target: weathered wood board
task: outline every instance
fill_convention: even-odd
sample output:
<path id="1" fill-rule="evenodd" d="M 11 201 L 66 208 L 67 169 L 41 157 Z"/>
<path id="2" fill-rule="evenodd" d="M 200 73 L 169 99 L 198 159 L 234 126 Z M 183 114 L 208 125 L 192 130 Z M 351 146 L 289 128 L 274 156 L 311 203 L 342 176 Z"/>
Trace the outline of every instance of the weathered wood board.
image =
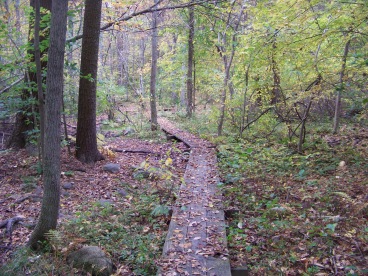
<path id="1" fill-rule="evenodd" d="M 217 162 L 216 153 L 211 144 L 190 134 L 177 129 L 165 119 L 160 119 L 159 122 L 165 132 L 173 136 L 182 141 L 191 148 L 191 152 L 184 177 L 184 182 L 180 189 L 179 197 L 173 209 L 173 213 L 163 251 L 163 255 L 159 264 L 159 270 L 158 275 L 187 275 L 230 276 L 231 272 L 227 251 L 226 232 L 226 228 L 222 203 L 222 197 L 218 190 L 217 185 L 219 181 L 217 169 Z"/>

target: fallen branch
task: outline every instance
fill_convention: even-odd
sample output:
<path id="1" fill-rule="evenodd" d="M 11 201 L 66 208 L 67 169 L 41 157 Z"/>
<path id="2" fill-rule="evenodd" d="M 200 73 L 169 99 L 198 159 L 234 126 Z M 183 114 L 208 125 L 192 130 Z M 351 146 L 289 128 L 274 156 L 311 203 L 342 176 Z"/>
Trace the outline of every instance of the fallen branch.
<path id="1" fill-rule="evenodd" d="M 248 129 L 248 127 L 259 119 L 265 114 L 269 112 L 272 108 L 273 107 L 271 107 L 267 109 L 262 112 L 259 116 L 252 120 L 248 123 L 246 124 L 248 125 L 243 126 L 241 130 L 241 132 L 242 134 L 247 127 Z"/>
<path id="2" fill-rule="evenodd" d="M 122 149 L 110 149 L 115 152 L 131 153 L 146 154 L 160 155 L 162 154 L 146 150 L 138 150 Z"/>

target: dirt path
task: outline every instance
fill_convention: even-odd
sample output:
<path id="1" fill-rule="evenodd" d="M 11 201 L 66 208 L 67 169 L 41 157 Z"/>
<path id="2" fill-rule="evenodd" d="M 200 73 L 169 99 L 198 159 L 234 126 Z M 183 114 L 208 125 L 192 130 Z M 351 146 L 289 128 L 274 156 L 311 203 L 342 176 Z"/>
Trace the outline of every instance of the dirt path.
<path id="1" fill-rule="evenodd" d="M 179 196 L 174 208 L 169 230 L 164 247 L 163 254 L 163 258 L 159 265 L 160 269 L 159 275 L 217 275 L 222 276 L 231 275 L 230 264 L 228 259 L 225 226 L 224 214 L 222 206 L 222 197 L 217 188 L 217 184 L 219 180 L 217 169 L 217 162 L 216 153 L 213 146 L 207 141 L 198 138 L 193 135 L 177 129 L 174 125 L 164 118 L 160 118 L 159 123 L 163 130 L 167 133 L 182 141 L 191 148 L 191 153 L 184 177 L 184 182 L 181 186 Z"/>

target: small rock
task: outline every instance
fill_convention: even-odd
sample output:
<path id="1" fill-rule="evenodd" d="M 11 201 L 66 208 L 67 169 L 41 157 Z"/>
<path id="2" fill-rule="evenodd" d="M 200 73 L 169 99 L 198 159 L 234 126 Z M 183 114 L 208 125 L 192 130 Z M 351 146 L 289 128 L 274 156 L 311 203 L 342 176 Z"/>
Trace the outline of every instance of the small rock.
<path id="1" fill-rule="evenodd" d="M 30 199 L 30 201 L 35 203 L 36 202 L 42 202 L 43 199 L 42 196 L 36 195 L 34 197 L 33 195 Z"/>
<path id="2" fill-rule="evenodd" d="M 105 207 L 113 205 L 113 202 L 109 200 L 103 199 L 99 200 L 98 202 L 100 205 Z"/>
<path id="3" fill-rule="evenodd" d="M 137 180 L 139 180 L 143 179 L 148 178 L 150 177 L 150 173 L 142 169 L 139 169 L 133 173 L 133 178 Z"/>
<path id="4" fill-rule="evenodd" d="M 61 186 L 65 189 L 68 190 L 74 188 L 74 182 L 67 182 L 69 183 L 65 183 Z"/>
<path id="5" fill-rule="evenodd" d="M 110 164 L 106 164 L 103 168 L 103 170 L 108 172 L 115 173 L 119 172 L 120 168 L 120 165 L 119 164 L 109 163 Z"/>
<path id="6" fill-rule="evenodd" d="M 118 188 L 117 193 L 123 197 L 126 197 L 128 195 L 126 191 L 123 189 L 119 189 Z"/>
<path id="7" fill-rule="evenodd" d="M 130 127 L 128 127 L 123 131 L 123 135 L 126 135 L 124 136 L 135 133 L 134 129 Z"/>
<path id="8" fill-rule="evenodd" d="M 62 190 L 61 195 L 65 197 L 69 197 L 70 195 L 70 193 L 65 191 L 63 191 Z"/>
<path id="9" fill-rule="evenodd" d="M 35 188 L 36 190 L 37 185 L 34 183 L 25 183 L 21 185 L 21 187 L 22 191 L 26 192 L 30 192 L 34 190 Z"/>
<path id="10" fill-rule="evenodd" d="M 67 260 L 68 264 L 71 264 L 74 268 L 81 269 L 94 275 L 99 276 L 110 276 L 113 272 L 115 268 L 112 262 L 100 248 L 96 246 L 87 246 L 82 248 L 77 251 L 73 252 L 68 255 Z"/>
<path id="11" fill-rule="evenodd" d="M 133 178 L 137 180 L 146 179 L 155 180 L 160 179 L 164 177 L 164 174 L 160 168 L 152 167 L 151 167 L 147 169 L 140 168 L 135 170 L 133 174 Z"/>
<path id="12" fill-rule="evenodd" d="M 286 214 L 291 212 L 292 211 L 288 208 L 284 207 L 274 207 L 270 209 L 272 211 L 279 214 Z"/>

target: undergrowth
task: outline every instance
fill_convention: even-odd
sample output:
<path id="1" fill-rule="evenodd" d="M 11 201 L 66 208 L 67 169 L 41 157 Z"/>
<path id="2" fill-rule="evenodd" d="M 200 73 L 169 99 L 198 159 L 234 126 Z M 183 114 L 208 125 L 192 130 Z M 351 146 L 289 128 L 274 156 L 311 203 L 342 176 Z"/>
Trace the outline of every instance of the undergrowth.
<path id="1" fill-rule="evenodd" d="M 368 199 L 367 195 L 368 185 L 368 170 L 367 129 L 362 123 L 342 122 L 339 135 L 331 135 L 331 121 L 308 122 L 302 154 L 297 152 L 297 137 L 289 138 L 287 128 L 281 124 L 271 127 L 267 116 L 243 132 L 243 138 L 239 138 L 238 129 L 229 123 L 224 130 L 224 136 L 216 137 L 216 120 L 208 112 L 194 115 L 194 122 L 182 119 L 178 120 L 182 128 L 209 140 L 217 145 L 219 165 L 222 181 L 219 185 L 224 195 L 224 202 L 228 224 L 227 235 L 232 267 L 248 267 L 251 275 L 368 275 L 368 258 Z"/>
<path id="2" fill-rule="evenodd" d="M 220 145 L 218 155 L 223 181 L 221 185 L 224 195 L 228 218 L 228 241 L 233 266 L 248 266 L 252 274 L 261 275 L 326 275 L 330 274 L 353 275 L 363 275 L 367 274 L 368 226 L 368 202 L 366 192 L 368 188 L 367 174 L 368 166 L 367 141 L 354 142 L 353 138 L 359 136 L 359 128 L 346 130 L 341 134 L 337 145 L 329 146 L 320 128 L 316 127 L 316 132 L 311 132 L 304 154 L 297 154 L 291 146 L 276 139 L 269 141 L 262 139 L 250 143 L 242 141 Z"/>
<path id="3" fill-rule="evenodd" d="M 69 253 L 86 245 L 97 245 L 105 251 L 117 267 L 116 275 L 155 275 L 156 271 L 155 261 L 162 255 L 162 249 L 168 227 L 169 213 L 168 205 L 172 203 L 168 197 L 173 191 L 172 175 L 166 175 L 166 187 L 161 180 L 159 187 L 146 179 L 142 179 L 140 188 L 121 182 L 120 186 L 130 193 L 127 197 L 115 203 L 102 200 L 94 202 L 83 202 L 70 219 L 62 221 L 57 231 L 50 232 L 46 240 L 42 245 L 43 250 L 35 252 L 22 248 L 15 252 L 9 263 L 0 268 L 0 275 L 8 276 L 31 275 L 85 275 L 81 272 L 67 265 L 66 258 Z M 164 166 L 169 167 L 167 159 Z"/>

